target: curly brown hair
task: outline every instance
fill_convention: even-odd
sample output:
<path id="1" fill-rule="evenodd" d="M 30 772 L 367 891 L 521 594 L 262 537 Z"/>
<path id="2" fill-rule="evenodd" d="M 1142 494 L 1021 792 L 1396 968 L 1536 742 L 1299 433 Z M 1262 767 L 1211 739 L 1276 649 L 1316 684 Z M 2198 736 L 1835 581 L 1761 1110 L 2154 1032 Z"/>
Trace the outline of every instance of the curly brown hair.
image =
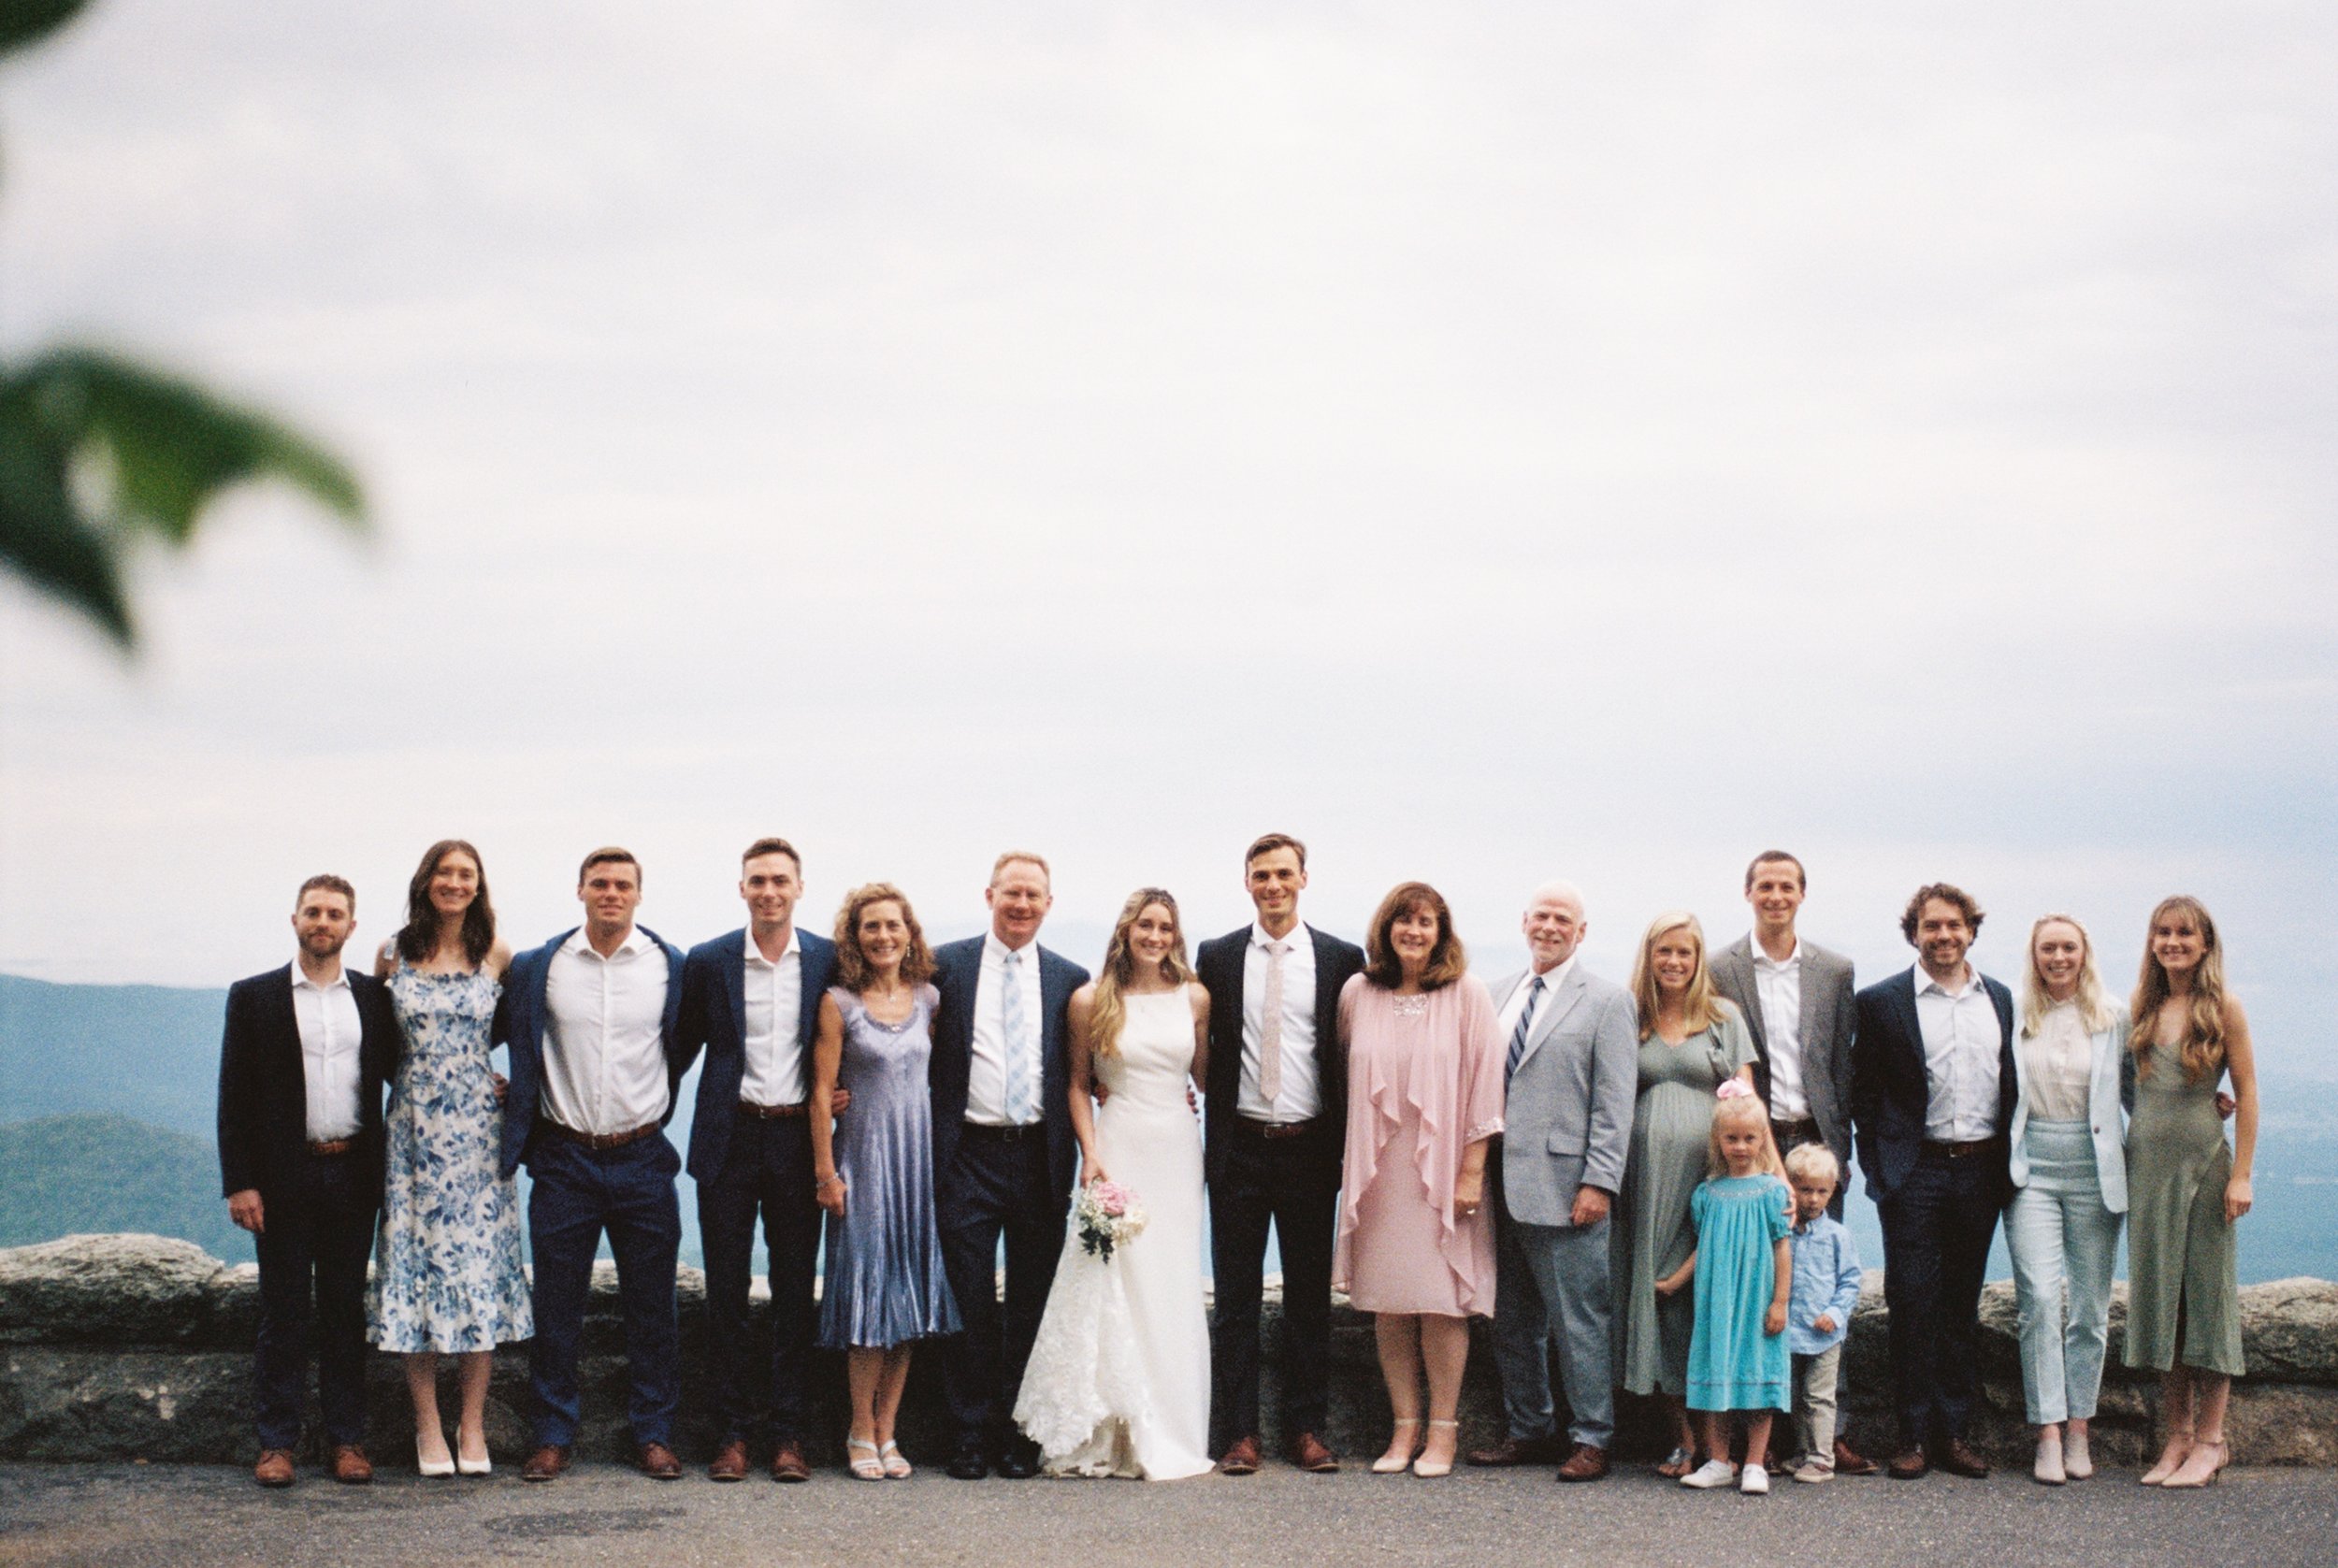
<path id="1" fill-rule="evenodd" d="M 1948 902 L 1959 910 L 1972 937 L 1978 937 L 1985 913 L 1970 895 L 1956 885 L 1942 882 L 1923 885 L 1912 896 L 1905 908 L 1900 925 L 1905 940 L 1913 945 L 1925 904 L 1934 900 Z"/>
<path id="2" fill-rule="evenodd" d="M 890 883 L 877 882 L 856 886 L 846 896 L 837 914 L 834 929 L 837 983 L 856 994 L 867 988 L 874 974 L 859 945 L 858 927 L 864 911 L 874 904 L 890 900 L 899 906 L 910 938 L 901 964 L 901 978 L 912 986 L 925 983 L 934 972 L 934 958 L 910 903 L 901 890 Z"/>

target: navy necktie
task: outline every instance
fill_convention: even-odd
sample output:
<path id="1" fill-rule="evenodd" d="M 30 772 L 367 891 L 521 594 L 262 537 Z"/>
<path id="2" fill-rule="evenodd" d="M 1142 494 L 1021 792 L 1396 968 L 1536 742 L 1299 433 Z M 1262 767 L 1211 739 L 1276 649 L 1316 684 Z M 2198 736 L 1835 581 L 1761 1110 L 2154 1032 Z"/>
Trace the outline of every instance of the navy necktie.
<path id="1" fill-rule="evenodd" d="M 1546 987 L 1541 975 L 1534 975 L 1530 984 L 1527 1001 L 1521 1014 L 1508 1044 L 1505 1073 L 1506 1090 L 1510 1078 L 1515 1072 L 1525 1051 L 1540 995 Z"/>

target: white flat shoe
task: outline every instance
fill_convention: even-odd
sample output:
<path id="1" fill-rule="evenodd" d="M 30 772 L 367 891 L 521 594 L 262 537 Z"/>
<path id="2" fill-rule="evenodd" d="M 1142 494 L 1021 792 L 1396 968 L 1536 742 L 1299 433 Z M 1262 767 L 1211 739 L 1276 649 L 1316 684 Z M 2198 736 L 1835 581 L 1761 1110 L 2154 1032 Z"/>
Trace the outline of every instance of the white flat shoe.
<path id="1" fill-rule="evenodd" d="M 2062 1486 L 2067 1478 L 2062 1440 L 2058 1437 L 2042 1435 L 2038 1441 L 2033 1465 L 2033 1478 L 2042 1485 Z"/>
<path id="2" fill-rule="evenodd" d="M 1739 1489 L 1741 1493 L 1747 1495 L 1766 1495 L 1771 1490 L 1768 1471 L 1762 1463 L 1749 1462 L 1742 1467 L 1739 1476 Z"/>
<path id="3" fill-rule="evenodd" d="M 2063 1468 L 2067 1478 L 2072 1482 L 2090 1478 L 2094 1474 L 2086 1433 L 2067 1431 L 2063 1440 Z"/>
<path id="4" fill-rule="evenodd" d="M 1739 1477 L 1736 1469 L 1725 1460 L 1713 1459 L 1681 1478 L 1680 1484 L 1683 1487 L 1699 1489 L 1709 1489 L 1728 1486 Z"/>

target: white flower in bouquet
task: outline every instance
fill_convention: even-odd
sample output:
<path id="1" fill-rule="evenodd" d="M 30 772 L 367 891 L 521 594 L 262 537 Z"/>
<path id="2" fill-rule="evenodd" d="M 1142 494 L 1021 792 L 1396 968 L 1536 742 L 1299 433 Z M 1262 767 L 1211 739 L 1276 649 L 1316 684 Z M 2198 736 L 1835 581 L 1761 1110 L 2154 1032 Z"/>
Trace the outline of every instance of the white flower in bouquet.
<path id="1" fill-rule="evenodd" d="M 1090 1183 L 1081 1189 L 1074 1210 L 1083 1250 L 1108 1262 L 1117 1247 L 1131 1241 L 1143 1230 L 1148 1219 L 1134 1192 L 1108 1180 Z"/>

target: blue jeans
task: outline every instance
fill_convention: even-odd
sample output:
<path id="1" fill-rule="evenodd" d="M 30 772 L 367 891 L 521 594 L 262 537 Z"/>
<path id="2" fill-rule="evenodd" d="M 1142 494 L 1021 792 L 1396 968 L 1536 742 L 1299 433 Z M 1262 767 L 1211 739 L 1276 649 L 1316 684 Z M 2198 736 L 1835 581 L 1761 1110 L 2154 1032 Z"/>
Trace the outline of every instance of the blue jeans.
<path id="1" fill-rule="evenodd" d="M 2103 1207 L 2088 1122 L 2031 1122 L 2025 1134 L 2032 1174 L 2028 1185 L 2017 1190 L 2005 1216 L 2017 1295 L 2020 1348 L 2028 1420 L 2034 1425 L 2091 1418 L 2095 1414 L 2107 1339 L 2107 1322 L 2122 1217 Z"/>
<path id="2" fill-rule="evenodd" d="M 635 1444 L 671 1444 L 679 1391 L 676 1265 L 681 1230 L 674 1180 L 681 1160 L 662 1133 L 602 1151 L 541 1132 L 530 1144 L 529 1222 L 536 1332 L 530 1354 L 537 1443 L 566 1446 L 573 1442 L 581 1417 L 577 1370 L 594 1262 L 604 1229 L 615 1258 L 630 1379 L 629 1419 Z"/>

